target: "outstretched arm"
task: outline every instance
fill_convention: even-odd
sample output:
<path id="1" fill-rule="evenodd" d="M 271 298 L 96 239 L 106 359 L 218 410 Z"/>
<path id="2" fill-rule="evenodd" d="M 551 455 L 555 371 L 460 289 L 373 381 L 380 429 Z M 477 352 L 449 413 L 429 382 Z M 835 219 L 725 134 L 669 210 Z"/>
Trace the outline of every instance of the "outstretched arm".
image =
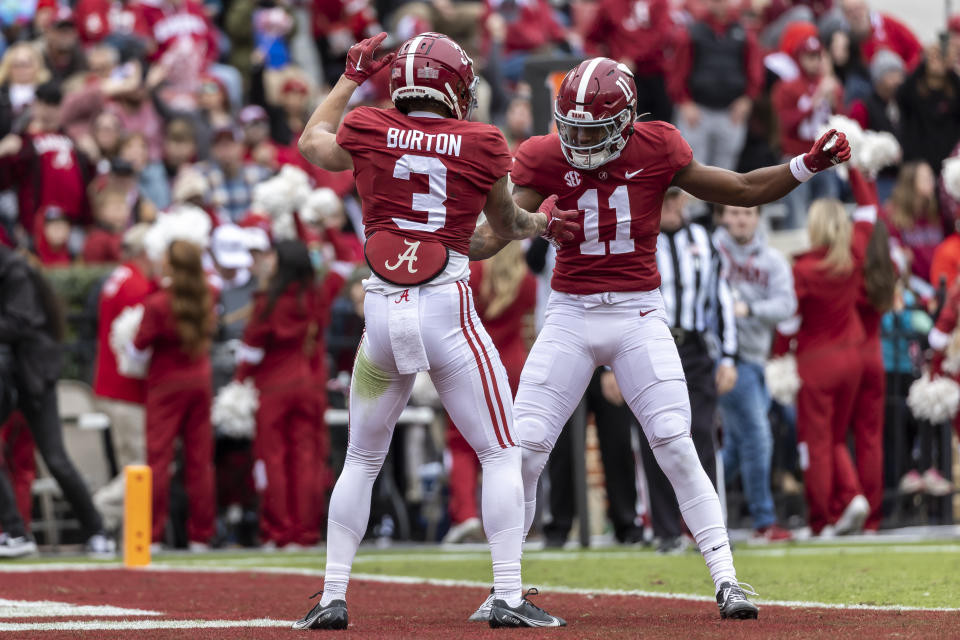
<path id="1" fill-rule="evenodd" d="M 336 132 L 350 98 L 355 90 L 368 78 L 390 63 L 396 55 L 391 53 L 378 60 L 374 60 L 375 51 L 386 37 L 386 32 L 355 44 L 348 52 L 347 68 L 331 91 L 317 107 L 306 125 L 298 143 L 299 152 L 311 163 L 329 171 L 341 171 L 354 168 L 349 152 L 337 143 Z"/>
<path id="2" fill-rule="evenodd" d="M 743 174 L 715 167 L 702 165 L 694 160 L 675 174 L 672 184 L 705 201 L 732 206 L 751 207 L 778 200 L 817 173 L 848 160 L 850 156 L 850 148 L 844 134 L 831 130 L 824 134 L 814 145 L 810 152 L 796 157 L 791 162 L 776 166 L 762 168 Z M 830 144 L 835 133 L 837 138 Z"/>

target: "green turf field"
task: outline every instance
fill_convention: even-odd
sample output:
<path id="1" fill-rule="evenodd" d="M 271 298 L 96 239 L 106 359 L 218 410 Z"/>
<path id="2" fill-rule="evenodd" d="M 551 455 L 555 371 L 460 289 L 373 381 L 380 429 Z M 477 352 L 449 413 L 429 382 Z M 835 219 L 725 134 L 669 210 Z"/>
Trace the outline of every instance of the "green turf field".
<path id="1" fill-rule="evenodd" d="M 960 607 L 960 543 L 946 543 L 896 544 L 866 543 L 825 545 L 819 544 L 794 544 L 787 546 L 755 547 L 740 545 L 734 553 L 740 579 L 755 586 L 763 601 L 805 601 L 825 603 L 931 607 Z M 699 554 L 690 551 L 678 556 L 660 556 L 646 549 L 609 548 L 592 551 L 526 551 L 524 557 L 524 584 L 545 589 L 552 587 L 615 590 L 634 590 L 712 596 L 708 573 Z M 489 557 L 483 550 L 448 550 L 431 547 L 383 550 L 364 547 L 359 553 L 354 566 L 355 573 L 471 581 L 487 584 L 491 579 Z M 322 570 L 324 557 L 321 552 L 294 553 L 215 553 L 201 556 L 169 554 L 155 558 L 160 564 L 237 567 L 279 567 Z"/>

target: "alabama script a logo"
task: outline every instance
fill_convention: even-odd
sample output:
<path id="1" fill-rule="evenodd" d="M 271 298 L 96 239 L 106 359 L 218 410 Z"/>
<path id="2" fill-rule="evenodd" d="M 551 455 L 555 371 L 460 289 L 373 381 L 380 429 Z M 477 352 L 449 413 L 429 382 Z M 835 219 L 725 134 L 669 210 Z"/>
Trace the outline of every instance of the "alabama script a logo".
<path id="1" fill-rule="evenodd" d="M 414 266 L 418 258 L 416 253 L 420 245 L 420 241 L 411 241 L 403 238 L 404 243 L 408 246 L 406 251 L 398 255 L 397 261 L 392 265 L 386 260 L 383 265 L 390 271 L 395 271 L 401 267 L 406 262 L 408 272 L 412 274 L 417 273 L 418 269 Z"/>

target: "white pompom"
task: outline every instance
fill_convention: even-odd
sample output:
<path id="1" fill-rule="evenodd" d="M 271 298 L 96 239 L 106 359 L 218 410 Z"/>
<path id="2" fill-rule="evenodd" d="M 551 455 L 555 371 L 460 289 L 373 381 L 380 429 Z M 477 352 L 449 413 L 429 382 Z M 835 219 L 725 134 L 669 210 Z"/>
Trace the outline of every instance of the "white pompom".
<path id="1" fill-rule="evenodd" d="M 303 206 L 311 192 L 309 177 L 303 170 L 291 165 L 284 165 L 278 174 L 256 185 L 253 190 L 251 210 L 264 213 L 272 218 L 276 218 L 291 214 Z"/>
<path id="2" fill-rule="evenodd" d="M 895 137 L 889 133 L 862 129 L 858 122 L 848 117 L 840 115 L 835 115 L 830 117 L 827 124 L 818 134 L 821 135 L 830 129 L 834 129 L 845 134 L 851 148 L 851 154 L 850 165 L 872 176 L 885 167 L 897 164 L 901 157 L 901 148 Z"/>
<path id="3" fill-rule="evenodd" d="M 293 240 L 297 238 L 297 230 L 293 214 L 289 212 L 280 216 L 273 218 L 271 225 L 271 233 L 274 241 L 289 240 Z"/>
<path id="4" fill-rule="evenodd" d="M 907 404 L 912 414 L 918 419 L 927 421 L 934 424 L 939 424 L 953 420 L 957 413 L 960 402 L 960 386 L 952 379 L 942 376 L 931 380 L 928 372 L 925 372 L 920 379 L 914 382 L 910 387 L 907 398 Z"/>
<path id="5" fill-rule="evenodd" d="M 944 160 L 941 173 L 945 189 L 948 195 L 956 201 L 960 201 L 960 157 L 951 157 Z"/>
<path id="6" fill-rule="evenodd" d="M 125 377 L 141 379 L 145 378 L 149 364 L 149 359 L 143 360 L 137 359 L 131 356 L 130 348 L 138 332 L 144 313 L 144 305 L 138 305 L 125 308 L 115 319 L 111 325 L 109 335 L 109 345 L 115 356 L 117 363 L 118 372 Z"/>
<path id="7" fill-rule="evenodd" d="M 218 393 L 213 403 L 211 413 L 211 420 L 220 435 L 240 439 L 253 439 L 256 429 L 256 413 L 259 408 L 259 393 L 253 383 L 252 379 L 248 378 L 244 382 L 233 381 L 222 388 Z"/>
<path id="8" fill-rule="evenodd" d="M 881 170 L 898 163 L 901 158 L 901 148 L 895 137 L 888 132 L 865 131 L 862 138 L 860 151 L 856 155 L 856 161 L 855 166 L 873 177 Z"/>
<path id="9" fill-rule="evenodd" d="M 795 404 L 797 395 L 802 382 L 798 375 L 796 359 L 792 354 L 787 354 L 770 360 L 765 365 L 765 380 L 771 396 L 780 404 L 786 406 L 791 406 Z"/>
<path id="10" fill-rule="evenodd" d="M 160 214 L 145 236 L 144 243 L 148 257 L 155 262 L 159 261 L 171 243 L 175 241 L 188 241 L 204 249 L 208 246 L 212 225 L 209 215 L 201 209 L 193 205 L 183 204 L 172 207 L 167 211 Z"/>
<path id="11" fill-rule="evenodd" d="M 313 190 L 311 192 L 300 209 L 301 218 L 305 223 L 312 224 L 319 224 L 326 216 L 339 211 L 342 207 L 342 203 L 340 199 L 332 189 L 324 187 Z"/>

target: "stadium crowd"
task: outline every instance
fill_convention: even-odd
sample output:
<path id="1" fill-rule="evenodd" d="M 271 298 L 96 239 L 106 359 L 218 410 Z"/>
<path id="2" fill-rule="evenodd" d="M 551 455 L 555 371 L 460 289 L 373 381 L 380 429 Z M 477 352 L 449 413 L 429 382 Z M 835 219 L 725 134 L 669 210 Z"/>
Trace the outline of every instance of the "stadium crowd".
<path id="1" fill-rule="evenodd" d="M 401 1 L 382 0 L 30 0 L 0 4 L 0 245 L 0 280 L 20 254 L 41 273 L 105 264 L 88 285 L 97 328 L 90 381 L 100 410 L 108 416 L 116 467 L 139 463 L 153 468 L 153 542 L 203 549 L 228 543 L 293 549 L 318 543 L 330 488 L 343 456 L 345 433 L 324 420 L 329 408 L 341 408 L 363 328 L 363 230 L 351 172 L 329 173 L 306 162 L 296 145 L 315 103 L 341 74 L 349 46 L 384 29 L 387 49 L 422 31 L 441 31 L 461 42 L 483 77 L 475 118 L 499 125 L 513 148 L 532 135 L 534 118 L 523 66 L 532 56 L 610 56 L 634 72 L 640 113 L 676 124 L 702 163 L 743 171 L 783 162 L 811 147 L 834 116 L 845 115 L 864 130 L 890 133 L 899 144 L 900 158 L 872 174 L 824 172 L 763 211 L 712 207 L 671 191 L 664 202 L 664 246 L 702 245 L 716 259 L 713 309 L 672 327 L 678 346 L 700 344 L 707 364 L 697 402 L 705 467 L 719 441 L 728 488 L 738 474 L 755 534 L 772 541 L 791 537 L 777 522 L 771 491 L 795 495 L 806 470 L 809 523 L 815 533 L 879 528 L 884 490 L 945 496 L 954 488 L 934 463 L 926 424 L 896 410 L 925 366 L 925 349 L 946 350 L 959 294 L 945 296 L 960 272 L 960 176 L 949 160 L 960 155 L 960 15 L 938 42 L 921 43 L 897 17 L 872 11 L 867 0 L 571 0 Z M 499 349 L 514 392 L 548 287 L 553 251 L 545 241 L 511 245 L 491 260 L 472 264 L 470 282 L 481 318 Z M 634 424 L 611 371 L 598 370 L 586 397 L 599 434 L 613 535 L 626 544 L 644 538 L 635 471 L 643 457 L 651 492 L 661 494 Z M 38 408 L 25 400 L 48 394 L 60 371 L 36 371 L 36 391 L 22 390 L 2 431 L 3 457 L 23 519 L 29 524 L 33 457 Z M 450 524 L 426 534 L 456 542 L 482 535 L 477 506 L 478 459 L 451 423 L 444 422 Z M 102 522 L 88 505 L 60 445 L 37 439 L 37 447 L 77 512 L 96 552 L 122 518 L 122 477 L 99 489 L 92 498 Z M 763 373 L 779 322 L 778 353 L 789 350 L 792 309 L 803 322 L 796 346 L 801 388 L 795 412 L 788 401 L 774 403 L 776 436 L 767 417 L 770 400 Z M 560 442 L 549 465 L 551 495 L 544 535 L 550 544 L 562 544 L 571 530 L 570 443 Z M 414 435 L 401 443 L 394 480 L 411 503 L 423 502 L 438 474 L 426 461 L 442 457 Z M 767 231 L 811 230 L 794 267 L 767 246 Z M 838 201 L 876 211 L 890 242 L 859 233 Z M 652 494 L 646 500 L 664 551 L 682 547 L 680 522 L 664 522 Z M 383 72 L 361 87 L 355 104 L 389 105 L 388 79 Z M 854 308 L 860 274 L 863 264 L 886 296 Z M 370 524 L 378 536 L 390 536 L 399 515 L 384 497 Z M 188 522 L 169 522 L 171 477 L 185 487 Z M 845 342 L 877 344 L 867 367 L 845 372 L 836 366 L 861 357 Z M 136 307 L 139 324 L 124 343 L 117 320 Z M 829 279 L 806 265 L 819 250 L 836 269 Z M 238 414 L 255 394 L 255 430 Z M 0 343 L 13 346 L 24 337 L 9 331 L 0 321 Z M 22 354 L 13 348 L 0 367 L 10 376 Z M 40 329 L 56 324 L 56 306 L 44 306 Z M 845 444 L 849 429 L 856 436 L 855 467 Z M 890 428 L 903 430 L 903 449 L 895 449 Z M 435 404 L 428 389 L 414 394 L 420 404 Z M 844 487 L 820 486 L 831 475 L 843 478 Z M 825 325 L 816 337 L 810 317 L 819 314 Z M 828 434 L 815 447 L 811 424 Z"/>

